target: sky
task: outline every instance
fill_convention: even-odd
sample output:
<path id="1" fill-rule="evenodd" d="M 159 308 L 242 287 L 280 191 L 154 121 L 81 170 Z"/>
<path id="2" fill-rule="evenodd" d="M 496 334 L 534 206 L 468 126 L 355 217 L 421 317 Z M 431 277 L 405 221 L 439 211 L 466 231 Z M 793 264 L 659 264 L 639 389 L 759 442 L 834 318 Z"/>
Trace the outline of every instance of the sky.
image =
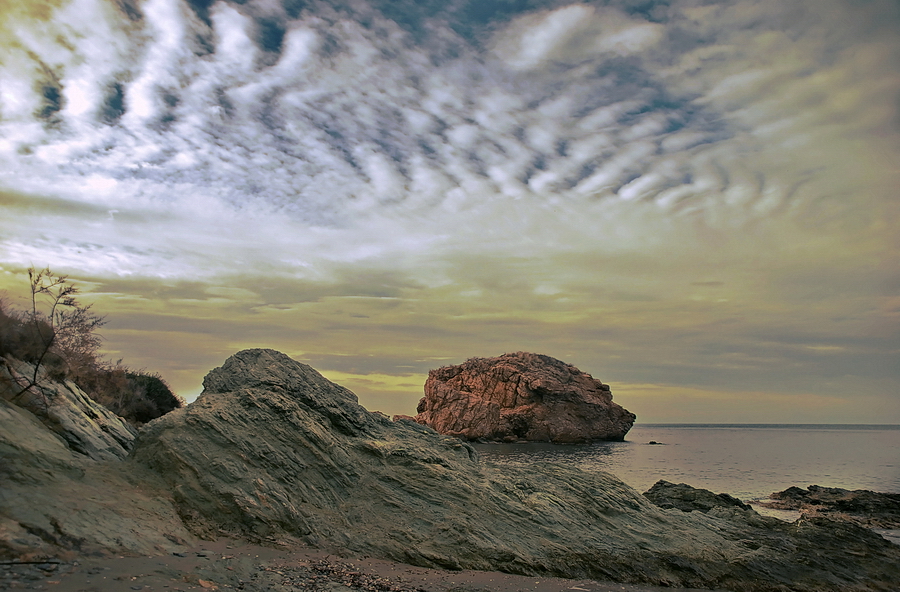
<path id="1" fill-rule="evenodd" d="M 134 368 L 158 372 L 188 401 L 199 395 L 203 376 L 240 348 L 269 347 L 285 352 L 354 391 L 367 409 L 413 415 L 429 369 L 509 352 L 531 351 L 559 358 L 611 385 L 614 399 L 646 422 L 807 423 L 900 423 L 900 4 L 892 0 L 616 0 L 589 2 L 546 0 L 0 0 L 0 288 L 12 305 L 25 305 L 28 266 L 65 273 L 106 321 L 103 353 Z"/>

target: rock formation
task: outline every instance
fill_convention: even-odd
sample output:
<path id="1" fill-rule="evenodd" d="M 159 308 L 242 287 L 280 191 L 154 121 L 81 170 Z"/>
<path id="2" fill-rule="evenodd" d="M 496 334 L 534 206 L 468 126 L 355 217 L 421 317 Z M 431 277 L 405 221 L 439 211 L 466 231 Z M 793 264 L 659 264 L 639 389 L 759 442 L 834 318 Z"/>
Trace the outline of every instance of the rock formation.
<path id="1" fill-rule="evenodd" d="M 796 527 L 740 510 L 713 509 L 706 514 L 659 509 L 613 476 L 551 464 L 499 469 L 480 461 L 469 445 L 408 420 L 393 421 L 360 408 L 353 393 L 328 381 L 311 368 L 271 350 L 241 351 L 207 376 L 202 396 L 186 408 L 172 412 L 145 427 L 137 442 L 132 460 L 155 469 L 173 493 L 181 516 L 195 533 L 227 532 L 253 536 L 293 536 L 312 544 L 421 565 L 450 568 L 495 569 L 516 573 L 590 577 L 614 581 L 751 590 L 850 590 L 862 582 L 874 589 L 900 575 L 900 549 L 862 528 L 840 535 L 840 545 L 825 525 Z M 824 552 L 820 540 L 830 541 L 827 561 L 818 559 Z"/>
<path id="2" fill-rule="evenodd" d="M 111 460 L 126 458 L 138 432 L 124 420 L 93 400 L 71 381 L 51 381 L 43 370 L 39 373 L 38 384 L 22 392 L 22 385 L 29 385 L 29 377 L 34 377 L 34 365 L 11 358 L 1 358 L 0 363 L 0 398 L 13 401 L 17 406 L 31 412 L 33 416 L 40 419 L 51 431 L 62 439 L 70 450 L 94 460 Z"/>
<path id="3" fill-rule="evenodd" d="M 722 493 L 717 494 L 704 489 L 695 488 L 684 483 L 674 484 L 664 480 L 659 480 L 643 495 L 659 507 L 666 509 L 674 508 L 685 512 L 698 511 L 706 513 L 715 508 L 736 508 L 753 511 L 751 506 L 730 495 Z"/>
<path id="4" fill-rule="evenodd" d="M 473 358 L 460 365 L 444 367 L 430 371 L 425 386 L 425 395 L 418 404 L 416 420 L 443 434 L 470 440 L 495 441 L 536 441 L 560 443 L 579 443 L 600 440 L 622 440 L 635 421 L 635 415 L 613 402 L 609 386 L 572 366 L 548 356 L 522 352 L 491 358 Z"/>
<path id="5" fill-rule="evenodd" d="M 871 528 L 900 529 L 900 493 L 880 493 L 867 490 L 851 490 L 810 485 L 806 490 L 794 486 L 770 495 L 771 501 L 759 502 L 761 506 L 775 509 L 798 510 L 805 516 L 824 516 L 832 519 L 848 521 Z"/>
<path id="6" fill-rule="evenodd" d="M 89 553 L 107 552 L 152 554 L 165 553 L 196 540 L 179 519 L 170 495 L 161 489 L 162 484 L 151 471 L 123 460 L 132 446 L 136 431 L 120 418 L 92 400 L 70 382 L 61 383 L 42 376 L 39 385 L 17 396 L 20 390 L 13 379 L 33 376 L 33 366 L 7 358 L 0 368 L 0 540 L 0 559 L 50 557 L 67 550 Z"/>
<path id="7" fill-rule="evenodd" d="M 504 570 L 513 573 L 758 592 L 892 590 L 900 577 L 900 547 L 862 528 L 818 519 L 789 524 L 735 507 L 714 507 L 705 513 L 662 509 L 611 475 L 543 462 L 526 468 L 498 467 L 482 461 L 468 444 L 407 419 L 394 421 L 359 406 L 353 393 L 325 379 L 313 369 L 270 349 L 238 352 L 206 377 L 203 394 L 193 403 L 144 426 L 126 460 L 96 461 L 75 453 L 25 411 L 0 399 L 0 555 L 19 554 L 31 544 L 39 551 L 68 548 L 86 552 L 104 548 L 118 552 L 165 553 L 194 536 L 213 537 L 223 533 L 260 540 L 300 541 L 333 551 L 360 554 L 430 567 Z M 18 423 L 31 427 L 11 437 L 7 431 Z"/>

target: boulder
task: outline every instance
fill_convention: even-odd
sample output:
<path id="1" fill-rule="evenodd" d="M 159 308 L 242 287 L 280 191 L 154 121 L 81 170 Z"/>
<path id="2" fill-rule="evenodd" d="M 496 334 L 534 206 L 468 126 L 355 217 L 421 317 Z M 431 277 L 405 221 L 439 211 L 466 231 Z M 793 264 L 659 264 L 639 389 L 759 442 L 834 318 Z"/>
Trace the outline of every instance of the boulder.
<path id="1" fill-rule="evenodd" d="M 637 417 L 612 401 L 610 387 L 573 366 L 548 356 L 533 353 L 517 352 L 493 358 L 472 358 L 460 365 L 444 367 L 430 371 L 425 386 L 425 395 L 418 404 L 416 420 L 443 434 L 455 436 L 467 440 L 490 441 L 533 441 L 563 443 L 581 443 L 600 440 L 623 440 Z"/>
<path id="2" fill-rule="evenodd" d="M 676 484 L 663 480 L 659 480 L 643 495 L 659 507 L 666 509 L 674 508 L 685 512 L 698 511 L 705 513 L 716 507 L 735 508 L 752 511 L 751 506 L 732 496 L 724 493 L 714 493 L 708 490 L 696 488 L 683 483 Z"/>

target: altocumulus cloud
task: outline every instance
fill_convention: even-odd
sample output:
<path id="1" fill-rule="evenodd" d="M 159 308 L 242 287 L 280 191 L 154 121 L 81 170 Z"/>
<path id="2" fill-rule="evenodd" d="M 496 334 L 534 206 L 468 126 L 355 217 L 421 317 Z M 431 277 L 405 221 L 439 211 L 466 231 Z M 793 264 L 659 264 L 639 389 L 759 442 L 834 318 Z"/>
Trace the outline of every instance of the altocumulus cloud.
<path id="1" fill-rule="evenodd" d="M 474 1 L 424 2 L 260 0 L 237 2 L 202 0 L 4 0 L 0 33 L 0 182 L 3 186 L 0 255 L 9 270 L 44 261 L 101 283 L 120 277 L 216 282 L 256 275 L 301 281 L 321 298 L 337 285 L 341 294 L 398 298 L 414 289 L 440 293 L 441 306 L 491 293 L 520 309 L 581 307 L 595 312 L 602 302 L 652 302 L 677 293 L 690 300 L 689 282 L 720 281 L 749 297 L 774 298 L 769 313 L 791 299 L 758 275 L 767 267 L 810 270 L 812 285 L 865 264 L 893 277 L 896 273 L 896 207 L 900 41 L 897 3 L 826 0 L 785 3 L 764 0 L 640 2 Z M 880 307 L 896 322 L 874 279 L 869 292 L 842 302 L 856 311 Z M 345 290 L 347 276 L 359 273 L 357 287 Z M 591 323 L 582 319 L 578 332 L 592 333 Z"/>

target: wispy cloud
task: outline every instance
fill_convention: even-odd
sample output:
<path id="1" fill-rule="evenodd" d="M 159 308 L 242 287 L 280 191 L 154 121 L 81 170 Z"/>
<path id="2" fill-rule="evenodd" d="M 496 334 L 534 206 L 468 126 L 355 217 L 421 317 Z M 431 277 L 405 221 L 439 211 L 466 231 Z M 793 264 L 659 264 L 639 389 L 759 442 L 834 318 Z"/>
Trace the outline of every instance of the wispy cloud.
<path id="1" fill-rule="evenodd" d="M 467 356 L 467 341 L 540 350 L 542 330 L 562 355 L 586 349 L 606 355 L 618 344 L 637 360 L 627 380 L 640 381 L 640 322 L 662 323 L 666 339 L 684 339 L 679 322 L 722 334 L 720 348 L 756 348 L 793 318 L 798 332 L 813 325 L 809 344 L 772 348 L 793 361 L 794 356 L 813 356 L 802 372 L 833 366 L 827 357 L 846 345 L 851 351 L 896 350 L 896 324 L 882 280 L 898 276 L 896 188 L 900 182 L 898 7 L 890 1 L 788 3 L 736 0 L 708 5 L 692 2 L 189 2 L 181 0 L 5 2 L 0 14 L 0 261 L 10 271 L 45 261 L 120 294 L 116 307 L 139 315 L 130 295 L 197 282 L 198 300 L 209 312 L 234 302 L 228 344 L 267 315 L 314 315 L 306 356 L 361 353 L 361 344 L 323 337 L 325 310 L 344 309 L 346 325 L 405 343 L 404 334 L 426 342 L 414 359 L 440 358 L 440 345 Z M 740 373 L 720 356 L 721 366 L 711 370 L 700 350 L 660 368 L 711 379 L 719 387 Z M 868 350 L 834 341 L 845 329 L 862 340 L 876 325 L 893 336 L 871 342 Z M 120 327 L 117 340 L 153 323 L 135 316 Z M 162 297 L 178 315 L 199 313 L 177 298 Z M 477 331 L 485 322 L 511 323 L 492 337 Z M 747 356 L 743 365 L 758 372 L 773 360 Z M 282 343 L 290 340 L 267 321 L 258 325 Z M 862 287 L 852 297 L 833 278 Z M 715 324 L 731 319 L 739 328 L 732 335 Z M 592 341 L 606 326 L 616 340 Z M 365 297 L 340 307 L 330 298 Z"/>

